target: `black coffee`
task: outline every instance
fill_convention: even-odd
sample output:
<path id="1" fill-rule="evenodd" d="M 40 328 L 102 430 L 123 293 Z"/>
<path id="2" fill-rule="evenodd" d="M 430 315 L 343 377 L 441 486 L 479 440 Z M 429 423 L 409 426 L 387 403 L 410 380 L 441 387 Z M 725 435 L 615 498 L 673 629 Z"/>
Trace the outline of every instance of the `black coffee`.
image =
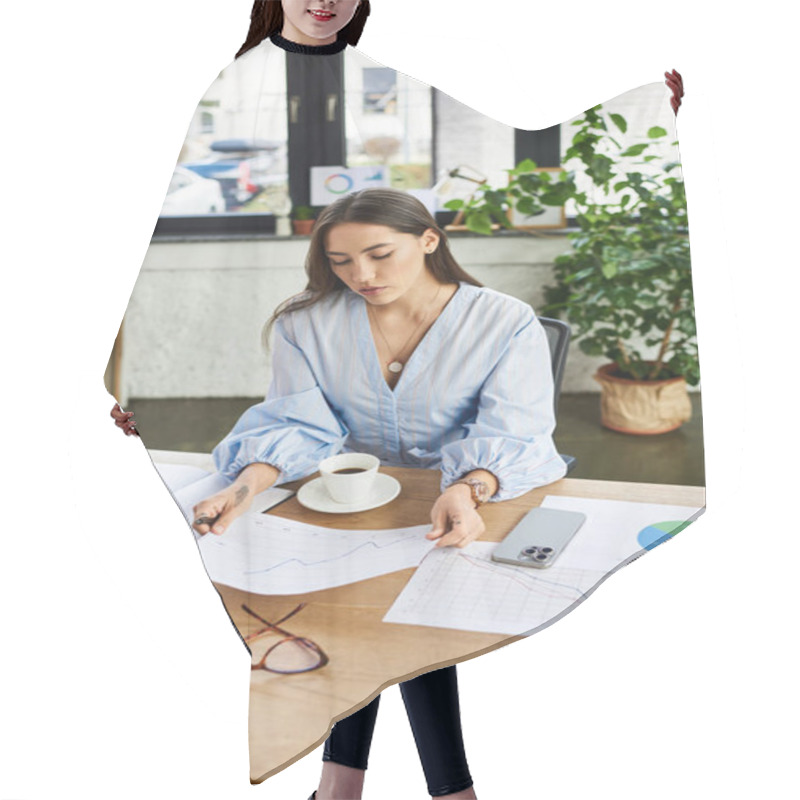
<path id="1" fill-rule="evenodd" d="M 333 474 L 354 474 L 368 471 L 364 468 L 342 468 L 337 470 L 333 470 Z"/>

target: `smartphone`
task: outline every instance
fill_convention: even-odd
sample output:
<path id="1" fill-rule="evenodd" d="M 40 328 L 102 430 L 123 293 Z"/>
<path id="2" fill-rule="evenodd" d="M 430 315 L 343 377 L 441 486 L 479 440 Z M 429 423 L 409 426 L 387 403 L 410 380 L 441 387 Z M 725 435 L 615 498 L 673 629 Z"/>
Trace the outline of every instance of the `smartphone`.
<path id="1" fill-rule="evenodd" d="M 584 523 L 586 517 L 584 513 L 554 509 L 537 507 L 530 510 L 491 553 L 494 561 L 536 568 L 546 568 L 552 566 L 566 546 Z"/>

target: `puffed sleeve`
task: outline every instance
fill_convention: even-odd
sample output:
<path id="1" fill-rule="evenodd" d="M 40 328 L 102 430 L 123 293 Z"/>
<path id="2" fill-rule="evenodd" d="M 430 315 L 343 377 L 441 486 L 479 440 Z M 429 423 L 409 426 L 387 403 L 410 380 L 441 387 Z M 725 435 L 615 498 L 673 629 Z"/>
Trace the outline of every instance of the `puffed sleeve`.
<path id="1" fill-rule="evenodd" d="M 245 466 L 254 462 L 267 463 L 281 470 L 276 485 L 303 478 L 316 471 L 320 461 L 339 452 L 348 436 L 348 430 L 330 407 L 318 384 L 305 354 L 290 337 L 284 324 L 284 317 L 279 317 L 274 326 L 272 369 L 273 377 L 265 400 L 253 406 L 242 415 L 231 431 L 215 448 L 212 454 L 217 470 L 226 477 L 234 479 Z"/>
<path id="2" fill-rule="evenodd" d="M 468 472 L 478 469 L 490 471 L 499 480 L 499 489 L 489 502 L 497 502 L 517 497 L 536 487 L 551 483 L 566 475 L 566 464 L 556 450 L 552 436 L 555 426 L 551 357 L 544 328 L 531 310 L 530 315 L 511 339 L 507 348 L 495 365 L 482 386 L 475 419 L 464 425 L 465 437 L 446 444 L 441 451 L 441 491 Z"/>

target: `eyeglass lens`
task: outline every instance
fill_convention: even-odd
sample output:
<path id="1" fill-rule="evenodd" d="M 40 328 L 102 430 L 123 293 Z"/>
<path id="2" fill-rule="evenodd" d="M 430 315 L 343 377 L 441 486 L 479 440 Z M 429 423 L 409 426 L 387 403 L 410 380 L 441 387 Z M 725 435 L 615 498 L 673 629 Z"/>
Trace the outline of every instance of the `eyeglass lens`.
<path id="1" fill-rule="evenodd" d="M 282 673 L 292 673 L 312 670 L 322 665 L 324 656 L 311 641 L 300 638 L 288 638 L 279 642 L 259 647 L 251 647 L 253 668 L 264 668 L 270 671 Z"/>

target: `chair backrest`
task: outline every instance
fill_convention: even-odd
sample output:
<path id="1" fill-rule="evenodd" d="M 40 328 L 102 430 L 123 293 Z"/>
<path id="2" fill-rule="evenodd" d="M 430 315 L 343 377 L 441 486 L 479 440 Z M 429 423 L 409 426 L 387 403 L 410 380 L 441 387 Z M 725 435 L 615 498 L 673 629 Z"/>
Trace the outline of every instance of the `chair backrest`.
<path id="1" fill-rule="evenodd" d="M 539 321 L 543 326 L 547 335 L 550 349 L 554 388 L 554 410 L 557 415 L 558 403 L 571 333 L 569 325 L 565 321 L 544 317 L 538 317 Z"/>

